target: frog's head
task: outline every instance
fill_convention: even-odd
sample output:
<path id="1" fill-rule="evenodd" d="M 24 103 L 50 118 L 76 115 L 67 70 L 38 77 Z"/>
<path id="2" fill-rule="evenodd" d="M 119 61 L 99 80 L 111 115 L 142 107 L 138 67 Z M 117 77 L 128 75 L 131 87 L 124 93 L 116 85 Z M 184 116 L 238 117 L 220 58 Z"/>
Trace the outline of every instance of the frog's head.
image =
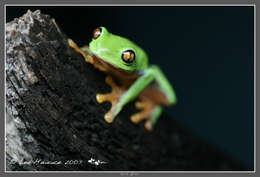
<path id="1" fill-rule="evenodd" d="M 147 68 L 148 63 L 148 59 L 147 55 L 144 51 L 144 50 L 131 41 L 125 38 L 109 33 L 107 29 L 104 27 L 100 27 L 96 29 L 95 29 L 93 33 L 93 37 L 92 40 L 89 45 L 91 51 L 97 56 L 101 59 L 110 64 L 111 64 L 116 67 L 127 71 L 136 71 L 141 70 Z"/>

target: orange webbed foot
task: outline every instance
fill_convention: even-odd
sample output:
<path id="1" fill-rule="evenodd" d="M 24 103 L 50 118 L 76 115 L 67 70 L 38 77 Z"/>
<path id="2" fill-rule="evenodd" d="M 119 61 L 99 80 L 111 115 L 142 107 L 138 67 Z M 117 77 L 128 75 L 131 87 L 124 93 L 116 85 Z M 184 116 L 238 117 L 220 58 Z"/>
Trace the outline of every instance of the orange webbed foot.
<path id="1" fill-rule="evenodd" d="M 119 87 L 114 81 L 111 76 L 107 76 L 105 81 L 112 89 L 111 93 L 105 94 L 97 94 L 96 97 L 98 103 L 109 102 L 112 104 L 111 109 L 105 114 L 104 118 L 107 123 L 112 123 L 115 117 L 115 115 L 114 113 L 116 109 L 119 102 L 119 100 L 120 96 L 124 93 L 126 89 L 123 87 Z"/>
<path id="2" fill-rule="evenodd" d="M 135 105 L 137 109 L 140 109 L 143 110 L 139 112 L 132 115 L 131 117 L 131 121 L 134 123 L 138 123 L 143 120 L 147 120 L 146 121 L 144 125 L 145 127 L 148 131 L 152 131 L 153 126 L 152 125 L 153 111 L 156 106 L 154 103 L 147 99 L 141 99 L 141 101 L 137 101 Z"/>

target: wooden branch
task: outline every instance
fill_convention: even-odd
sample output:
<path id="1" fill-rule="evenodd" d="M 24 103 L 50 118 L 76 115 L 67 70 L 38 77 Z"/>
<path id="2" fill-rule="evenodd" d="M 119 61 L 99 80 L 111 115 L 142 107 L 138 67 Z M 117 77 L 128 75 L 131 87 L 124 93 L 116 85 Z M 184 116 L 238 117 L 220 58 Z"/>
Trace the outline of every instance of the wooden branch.
<path id="1" fill-rule="evenodd" d="M 37 11 L 33 12 L 28 11 L 25 15 L 6 24 L 6 144 L 7 170 L 28 170 L 47 171 L 71 170 L 75 171 L 98 170 L 243 170 L 242 166 L 237 163 L 221 152 L 214 146 L 196 139 L 183 130 L 174 119 L 163 114 L 152 133 L 145 131 L 143 123 L 133 124 L 130 120 L 130 115 L 137 111 L 132 103 L 126 106 L 112 124 L 106 123 L 103 117 L 110 107 L 110 103 L 98 104 L 95 97 L 97 92 L 104 93 L 109 92 L 110 88 L 104 82 L 105 74 L 96 69 L 92 65 L 85 62 L 82 56 L 67 45 L 67 37 L 50 17 Z M 97 165 L 93 162 L 99 160 L 107 163 Z"/>

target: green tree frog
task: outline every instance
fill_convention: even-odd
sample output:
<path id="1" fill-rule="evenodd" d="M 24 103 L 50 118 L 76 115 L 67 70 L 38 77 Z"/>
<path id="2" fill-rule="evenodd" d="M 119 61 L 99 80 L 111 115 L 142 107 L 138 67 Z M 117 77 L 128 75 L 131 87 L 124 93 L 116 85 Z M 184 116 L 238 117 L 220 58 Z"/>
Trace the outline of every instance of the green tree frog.
<path id="1" fill-rule="evenodd" d="M 133 42 L 123 37 L 111 33 L 104 27 L 100 27 L 94 30 L 92 40 L 89 44 L 89 46 L 78 47 L 76 43 L 69 39 L 68 42 L 71 47 L 84 56 L 86 62 L 90 63 L 100 70 L 108 74 L 105 80 L 106 82 L 112 89 L 111 93 L 103 94 L 97 94 L 96 97 L 98 103 L 111 102 L 112 105 L 110 110 L 105 114 L 104 118 L 107 123 L 112 123 L 115 118 L 126 104 L 138 98 L 135 104 L 138 109 L 143 110 L 132 115 L 130 120 L 134 123 L 138 123 L 143 120 L 145 120 L 145 128 L 150 131 L 151 131 L 162 112 L 162 108 L 161 105 L 171 105 L 176 104 L 177 100 L 176 95 L 173 88 L 164 74 L 158 66 L 148 64 L 148 57 L 145 51 Z"/>

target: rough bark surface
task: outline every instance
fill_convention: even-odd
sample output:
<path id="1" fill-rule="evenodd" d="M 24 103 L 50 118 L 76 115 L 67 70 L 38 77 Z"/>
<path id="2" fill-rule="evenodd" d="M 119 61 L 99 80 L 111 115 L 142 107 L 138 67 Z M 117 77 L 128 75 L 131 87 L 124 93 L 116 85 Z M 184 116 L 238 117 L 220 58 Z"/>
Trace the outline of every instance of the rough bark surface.
<path id="1" fill-rule="evenodd" d="M 54 20 L 38 11 L 32 12 L 28 11 L 25 15 L 6 24 L 6 156 L 7 170 L 15 171 L 19 170 L 56 171 L 60 170 L 64 171 L 71 170 L 75 171 L 102 170 L 231 170 L 243 170 L 243 167 L 221 152 L 216 147 L 191 136 L 182 129 L 174 119 L 163 114 L 152 133 L 148 132 L 143 128 L 143 123 L 133 124 L 128 117 L 136 111 L 133 102 L 127 105 L 111 125 L 104 121 L 103 117 L 110 107 L 110 103 L 98 104 L 95 98 L 96 92 L 105 93 L 111 90 L 104 82 L 105 74 L 93 68 L 91 64 L 86 63 L 82 57 L 67 45 L 67 36 L 55 25 Z M 105 164 L 97 165 L 89 161 L 91 158 L 106 162 Z"/>

